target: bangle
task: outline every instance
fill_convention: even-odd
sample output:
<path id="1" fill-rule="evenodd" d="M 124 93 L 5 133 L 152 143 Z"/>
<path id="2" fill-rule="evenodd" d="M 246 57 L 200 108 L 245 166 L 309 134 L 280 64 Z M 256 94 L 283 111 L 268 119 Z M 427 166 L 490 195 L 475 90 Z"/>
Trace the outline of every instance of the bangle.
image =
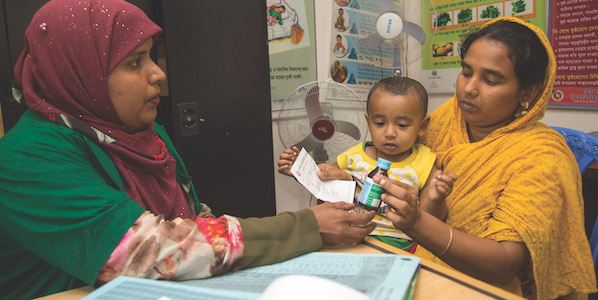
<path id="1" fill-rule="evenodd" d="M 439 257 L 443 256 L 449 249 L 451 245 L 453 238 L 453 232 L 451 227 L 449 225 L 449 232 L 450 230 L 449 237 L 449 241 L 443 252 L 439 255 L 437 256 Z"/>

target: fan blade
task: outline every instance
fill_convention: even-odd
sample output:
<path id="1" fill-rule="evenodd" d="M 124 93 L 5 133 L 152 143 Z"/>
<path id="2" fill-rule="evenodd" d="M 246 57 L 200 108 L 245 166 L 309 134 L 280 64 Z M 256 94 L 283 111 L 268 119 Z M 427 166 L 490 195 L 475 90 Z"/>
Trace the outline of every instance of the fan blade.
<path id="1" fill-rule="evenodd" d="M 295 144 L 295 146 L 301 150 L 301 148 L 305 148 L 306 150 L 307 151 L 311 151 L 315 149 L 318 145 L 323 143 L 317 141 L 317 140 L 313 134 L 309 134 L 308 136 L 301 141 Z"/>
<path id="2" fill-rule="evenodd" d="M 374 49 L 379 47 L 384 41 L 384 40 L 378 33 L 374 33 L 376 34 L 373 34 L 368 37 L 360 39 L 359 42 L 365 47 L 370 49 Z"/>
<path id="3" fill-rule="evenodd" d="M 423 29 L 418 25 L 414 23 L 407 21 L 403 21 L 403 31 L 417 40 L 422 46 L 425 44 L 426 40 L 426 36 Z"/>
<path id="4" fill-rule="evenodd" d="M 393 5 L 392 4 L 393 0 L 380 0 L 379 3 L 379 7 L 381 15 L 382 13 L 394 11 Z"/>
<path id="5" fill-rule="evenodd" d="M 344 121 L 335 121 L 335 127 L 336 131 L 341 132 L 348 135 L 352 137 L 356 140 L 360 140 L 361 135 L 359 130 L 357 126 L 352 123 Z"/>
<path id="6" fill-rule="evenodd" d="M 319 101 L 319 88 L 320 87 L 316 86 L 309 90 L 307 96 L 305 100 L 305 104 L 306 110 L 310 120 L 310 123 L 319 118 L 323 116 Z"/>

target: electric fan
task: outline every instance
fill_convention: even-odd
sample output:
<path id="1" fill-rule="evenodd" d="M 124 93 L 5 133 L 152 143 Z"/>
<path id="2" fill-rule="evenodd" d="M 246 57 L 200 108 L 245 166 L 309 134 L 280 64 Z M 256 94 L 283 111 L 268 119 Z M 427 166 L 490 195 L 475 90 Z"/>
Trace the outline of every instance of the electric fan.
<path id="1" fill-rule="evenodd" d="M 387 69 L 392 69 L 394 76 L 401 76 L 401 69 L 406 69 L 408 65 L 417 60 L 425 53 L 429 51 L 437 29 L 426 22 L 422 22 L 422 26 L 416 25 L 420 17 L 418 13 L 410 13 L 415 9 L 425 11 L 436 11 L 432 0 L 381 0 L 377 1 L 365 0 L 354 0 L 350 16 L 352 33 L 351 40 L 361 58 L 376 66 Z M 424 28 L 431 33 L 426 35 Z"/>
<path id="2" fill-rule="evenodd" d="M 367 133 L 367 123 L 364 115 L 366 111 L 365 104 L 353 90 L 341 84 L 331 81 L 314 81 L 298 87 L 283 101 L 277 122 L 279 136 L 285 148 L 296 146 L 300 149 L 305 148 L 317 163 L 327 163 L 331 164 L 336 161 L 336 156 L 347 150 L 353 146 L 365 140 Z"/>

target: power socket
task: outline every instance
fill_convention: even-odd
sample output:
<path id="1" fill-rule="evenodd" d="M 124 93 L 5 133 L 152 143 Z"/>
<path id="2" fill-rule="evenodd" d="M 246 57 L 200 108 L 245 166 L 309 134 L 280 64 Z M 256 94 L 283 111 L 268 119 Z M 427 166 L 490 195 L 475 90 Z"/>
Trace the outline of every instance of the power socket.
<path id="1" fill-rule="evenodd" d="M 190 102 L 186 103 L 181 103 L 177 104 L 178 111 L 179 117 L 179 125 L 182 138 L 185 137 L 199 134 L 199 105 L 195 102 Z"/>

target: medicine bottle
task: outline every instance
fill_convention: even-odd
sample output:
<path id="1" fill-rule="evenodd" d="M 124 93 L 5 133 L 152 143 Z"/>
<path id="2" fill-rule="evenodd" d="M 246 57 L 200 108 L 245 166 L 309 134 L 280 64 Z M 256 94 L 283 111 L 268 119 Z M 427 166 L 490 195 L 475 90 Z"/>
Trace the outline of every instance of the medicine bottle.
<path id="1" fill-rule="evenodd" d="M 375 169 L 370 172 L 367 177 L 359 195 L 357 199 L 357 206 L 366 210 L 378 210 L 382 202 L 381 198 L 381 194 L 384 193 L 384 189 L 378 184 L 374 183 L 373 178 L 375 175 L 379 175 L 388 176 L 387 170 L 390 168 L 391 162 L 387 160 L 382 158 L 378 158 L 377 164 Z"/>

